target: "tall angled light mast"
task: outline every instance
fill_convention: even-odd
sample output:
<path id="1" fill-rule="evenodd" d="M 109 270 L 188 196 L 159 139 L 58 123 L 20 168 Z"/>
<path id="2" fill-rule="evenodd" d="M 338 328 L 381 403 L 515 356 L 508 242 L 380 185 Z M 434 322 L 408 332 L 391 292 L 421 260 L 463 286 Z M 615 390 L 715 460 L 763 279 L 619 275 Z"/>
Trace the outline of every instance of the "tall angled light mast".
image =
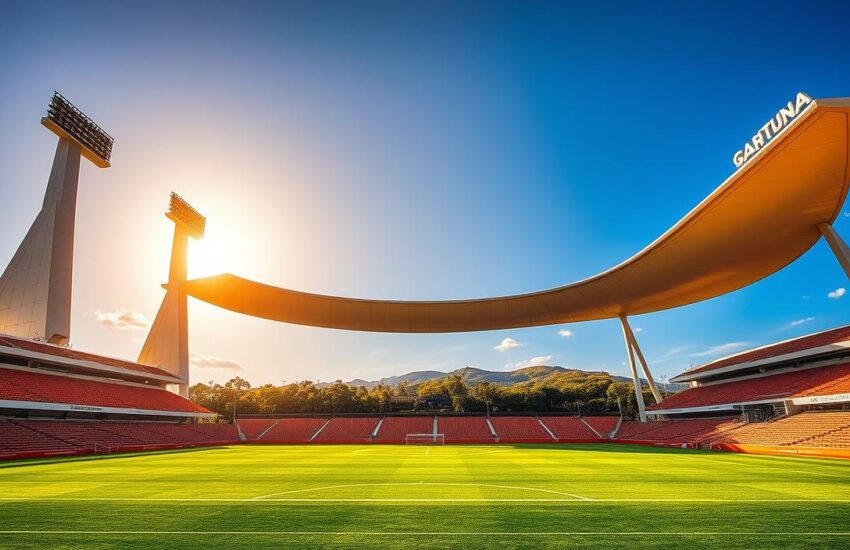
<path id="1" fill-rule="evenodd" d="M 164 298 L 138 359 L 139 363 L 156 366 L 179 377 L 182 381 L 179 385 L 180 396 L 188 397 L 189 377 L 188 323 L 187 314 L 187 296 L 184 283 L 187 277 L 187 260 L 188 238 L 200 239 L 204 236 L 206 219 L 177 194 L 172 192 L 170 200 L 170 210 L 165 215 L 175 224 L 168 281 Z"/>
<path id="2" fill-rule="evenodd" d="M 70 337 L 73 253 L 76 204 L 81 155 L 100 168 L 109 168 L 113 142 L 113 138 L 60 94 L 54 91 L 46 116 L 40 122 L 60 137 L 58 142 L 41 210 L 0 278 L 0 333 L 32 339 L 43 339 L 51 343 L 66 344 Z"/>

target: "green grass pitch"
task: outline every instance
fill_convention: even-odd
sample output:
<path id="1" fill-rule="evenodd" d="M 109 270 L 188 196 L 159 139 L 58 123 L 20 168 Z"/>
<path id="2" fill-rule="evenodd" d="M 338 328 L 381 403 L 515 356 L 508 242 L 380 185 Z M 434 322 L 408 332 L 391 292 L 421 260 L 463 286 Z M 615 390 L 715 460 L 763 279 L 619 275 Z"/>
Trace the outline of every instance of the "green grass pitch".
<path id="1" fill-rule="evenodd" d="M 607 444 L 592 445 L 430 446 L 340 445 L 267 446 L 243 445 L 172 452 L 88 457 L 0 464 L 0 548 L 251 548 L 565 548 L 777 548 L 850 548 L 850 461 L 728 454 Z"/>

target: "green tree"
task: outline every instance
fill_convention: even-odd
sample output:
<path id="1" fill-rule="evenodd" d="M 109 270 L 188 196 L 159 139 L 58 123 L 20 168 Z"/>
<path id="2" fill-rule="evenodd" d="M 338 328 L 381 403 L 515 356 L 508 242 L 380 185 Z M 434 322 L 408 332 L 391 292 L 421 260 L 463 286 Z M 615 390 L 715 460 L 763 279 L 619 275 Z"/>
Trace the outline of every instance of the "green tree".
<path id="1" fill-rule="evenodd" d="M 497 392 L 496 386 L 486 381 L 482 381 L 472 386 L 469 391 L 469 396 L 485 405 L 485 413 L 489 416 L 491 407 Z"/>

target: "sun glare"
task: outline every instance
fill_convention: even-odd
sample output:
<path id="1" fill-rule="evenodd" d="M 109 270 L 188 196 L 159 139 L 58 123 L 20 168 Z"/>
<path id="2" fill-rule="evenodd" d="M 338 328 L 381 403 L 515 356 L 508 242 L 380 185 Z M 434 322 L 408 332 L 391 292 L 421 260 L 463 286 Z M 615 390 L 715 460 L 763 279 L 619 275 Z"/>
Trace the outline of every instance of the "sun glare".
<path id="1" fill-rule="evenodd" d="M 205 277 L 233 271 L 233 266 L 239 263 L 239 250 L 238 243 L 232 237 L 228 238 L 227 234 L 218 233 L 208 230 L 203 239 L 199 240 L 190 240 L 190 244 L 188 256 L 188 278 L 194 278 Z"/>

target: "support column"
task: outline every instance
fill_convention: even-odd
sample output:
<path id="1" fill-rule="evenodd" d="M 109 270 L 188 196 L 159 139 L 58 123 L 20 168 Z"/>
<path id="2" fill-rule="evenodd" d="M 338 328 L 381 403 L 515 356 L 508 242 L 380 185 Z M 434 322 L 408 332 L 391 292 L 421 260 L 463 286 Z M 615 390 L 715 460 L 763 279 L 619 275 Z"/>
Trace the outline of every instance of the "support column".
<path id="1" fill-rule="evenodd" d="M 638 344 L 635 336 L 625 316 L 621 317 L 621 322 L 623 325 L 623 329 L 627 336 L 629 342 L 641 364 L 643 370 L 656 403 L 660 403 L 663 397 L 657 387 L 647 362 Z"/>
<path id="2" fill-rule="evenodd" d="M 160 368 L 180 378 L 179 394 L 184 397 L 188 397 L 190 381 L 189 364 L 187 296 L 184 284 L 187 278 L 188 237 L 202 238 L 205 228 L 205 219 L 176 194 L 172 193 L 170 206 L 170 210 L 166 215 L 175 225 L 168 280 L 165 296 L 139 356 L 138 362 Z"/>
<path id="3" fill-rule="evenodd" d="M 818 228 L 825 239 L 836 258 L 846 275 L 850 278 L 850 248 L 834 229 L 831 224 L 821 223 Z"/>
<path id="4" fill-rule="evenodd" d="M 0 278 L 0 332 L 30 339 L 41 339 L 58 344 L 66 344 L 70 337 L 71 301 L 75 216 L 81 153 L 80 145 L 69 139 L 59 139 L 41 210 Z"/>
<path id="5" fill-rule="evenodd" d="M 179 394 L 184 397 L 188 397 L 189 365 L 187 308 L 187 297 L 181 283 L 186 280 L 186 254 L 188 246 L 188 234 L 184 226 L 176 223 L 174 232 L 169 277 L 164 298 L 141 351 L 137 362 L 158 367 L 179 377 L 183 381 L 179 385 Z"/>
<path id="6" fill-rule="evenodd" d="M 62 345 L 68 344 L 70 336 L 75 219 L 81 155 L 99 167 L 108 168 L 114 140 L 89 118 L 57 92 L 54 92 L 46 115 L 40 122 L 59 137 L 41 210 L 0 278 L 0 333 Z M 8 211 L 19 206 L 14 204 L 2 204 Z"/>
<path id="7" fill-rule="evenodd" d="M 631 344 L 629 336 L 630 331 L 625 316 L 620 316 L 620 319 L 623 331 L 624 341 L 626 345 L 627 353 L 634 384 L 636 400 L 640 419 L 642 422 L 646 421 L 645 406 L 643 397 L 642 388 L 636 365 L 634 350 Z"/>

